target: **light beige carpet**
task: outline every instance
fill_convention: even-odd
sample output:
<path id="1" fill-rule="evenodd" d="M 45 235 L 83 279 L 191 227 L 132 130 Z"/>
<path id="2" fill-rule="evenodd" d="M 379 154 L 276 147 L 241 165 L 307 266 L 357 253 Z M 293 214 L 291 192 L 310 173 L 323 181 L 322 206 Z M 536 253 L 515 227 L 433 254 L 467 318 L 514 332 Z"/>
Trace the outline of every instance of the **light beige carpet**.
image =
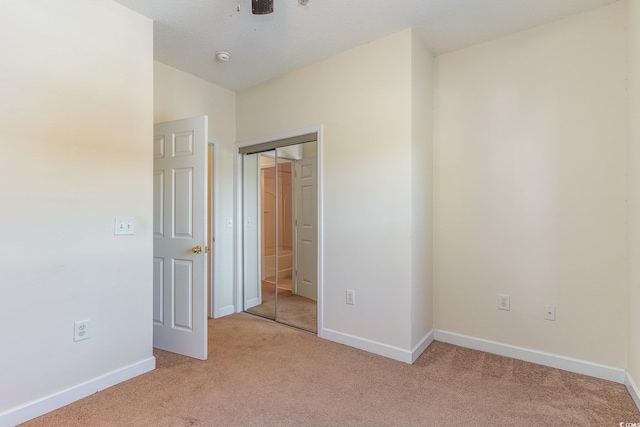
<path id="1" fill-rule="evenodd" d="M 316 336 L 248 315 L 238 314 L 209 322 L 209 359 L 204 362 L 156 350 L 157 366 L 156 370 L 96 394 L 25 424 L 28 427 L 83 426 L 411 426 L 618 426 L 620 422 L 640 422 L 640 414 L 623 385 L 437 342 L 433 343 L 412 366 L 320 339 Z"/>

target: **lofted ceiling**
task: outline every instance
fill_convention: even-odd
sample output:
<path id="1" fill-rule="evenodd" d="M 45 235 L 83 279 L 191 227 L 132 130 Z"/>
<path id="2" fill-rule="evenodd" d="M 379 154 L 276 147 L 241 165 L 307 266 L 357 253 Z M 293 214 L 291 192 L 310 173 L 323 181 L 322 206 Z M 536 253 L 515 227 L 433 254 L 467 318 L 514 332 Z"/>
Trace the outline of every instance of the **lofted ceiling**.
<path id="1" fill-rule="evenodd" d="M 410 27 L 414 28 L 434 54 L 442 54 L 609 4 L 617 0 L 311 0 L 304 6 L 297 0 L 274 0 L 274 13 L 267 15 L 252 15 L 250 0 L 114 0 L 119 3 L 154 20 L 154 58 L 163 63 L 234 91 L 241 90 L 290 72 L 354 47 Z M 227 63 L 216 60 L 215 55 L 219 49 L 231 53 L 231 60 Z"/>

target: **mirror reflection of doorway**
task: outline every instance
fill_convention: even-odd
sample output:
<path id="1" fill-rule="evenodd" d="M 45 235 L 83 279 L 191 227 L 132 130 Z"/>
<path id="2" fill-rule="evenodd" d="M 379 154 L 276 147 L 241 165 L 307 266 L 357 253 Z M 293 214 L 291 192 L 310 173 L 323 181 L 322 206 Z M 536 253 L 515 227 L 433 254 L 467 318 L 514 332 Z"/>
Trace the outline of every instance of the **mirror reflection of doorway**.
<path id="1" fill-rule="evenodd" d="M 302 329 L 317 333 L 317 166 L 317 142 L 312 141 L 278 147 L 275 142 L 265 151 L 243 153 L 243 271 L 244 311 Z M 259 146 L 255 150 L 265 149 Z"/>

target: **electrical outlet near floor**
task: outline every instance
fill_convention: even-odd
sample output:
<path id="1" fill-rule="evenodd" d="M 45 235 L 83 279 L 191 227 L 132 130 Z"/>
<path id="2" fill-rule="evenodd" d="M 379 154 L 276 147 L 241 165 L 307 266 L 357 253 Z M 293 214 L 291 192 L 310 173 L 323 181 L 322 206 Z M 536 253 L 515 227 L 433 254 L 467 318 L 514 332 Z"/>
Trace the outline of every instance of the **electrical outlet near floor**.
<path id="1" fill-rule="evenodd" d="M 505 294 L 499 294 L 498 305 L 499 310 L 504 310 L 509 311 L 510 309 L 510 296 Z"/>
<path id="2" fill-rule="evenodd" d="M 351 305 L 355 305 L 355 291 L 353 290 L 346 290 L 346 304 Z"/>
<path id="3" fill-rule="evenodd" d="M 544 319 L 548 320 L 555 321 L 556 313 L 556 307 L 553 305 L 545 305 L 544 308 Z"/>
<path id="4" fill-rule="evenodd" d="M 89 338 L 89 328 L 90 320 L 84 320 L 82 321 L 78 321 L 74 323 L 74 341 L 78 341 L 85 340 Z"/>

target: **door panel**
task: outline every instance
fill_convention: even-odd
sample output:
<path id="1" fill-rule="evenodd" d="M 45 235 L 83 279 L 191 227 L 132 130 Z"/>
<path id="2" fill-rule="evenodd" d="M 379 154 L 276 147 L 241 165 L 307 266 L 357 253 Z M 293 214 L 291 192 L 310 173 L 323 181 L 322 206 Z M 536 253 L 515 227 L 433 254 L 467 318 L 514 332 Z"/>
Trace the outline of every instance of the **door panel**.
<path id="1" fill-rule="evenodd" d="M 174 299 L 173 310 L 174 328 L 190 332 L 193 330 L 193 262 L 189 260 L 179 260 L 173 259 L 174 266 L 173 267 L 174 279 L 172 284 Z"/>
<path id="2" fill-rule="evenodd" d="M 164 260 L 160 258 L 154 258 L 153 277 L 153 318 L 154 324 L 157 324 L 161 326 L 164 324 L 164 273 L 163 275 L 164 267 Z"/>
<path id="3" fill-rule="evenodd" d="M 154 190 L 153 213 L 153 235 L 160 237 L 164 236 L 164 186 L 164 170 L 154 171 L 153 186 Z"/>
<path id="4" fill-rule="evenodd" d="M 193 239 L 193 210 L 194 206 L 193 193 L 193 168 L 185 168 L 183 169 L 174 169 L 173 172 L 173 211 L 173 237 L 177 239 Z"/>
<path id="5" fill-rule="evenodd" d="M 153 286 L 154 310 L 154 347 L 203 360 L 207 359 L 207 288 L 206 284 L 207 270 L 207 229 L 206 225 L 207 211 L 207 116 L 156 124 L 154 128 L 154 219 L 153 223 L 154 245 L 154 282 Z M 201 246 L 201 253 L 195 253 L 192 249 Z"/>

